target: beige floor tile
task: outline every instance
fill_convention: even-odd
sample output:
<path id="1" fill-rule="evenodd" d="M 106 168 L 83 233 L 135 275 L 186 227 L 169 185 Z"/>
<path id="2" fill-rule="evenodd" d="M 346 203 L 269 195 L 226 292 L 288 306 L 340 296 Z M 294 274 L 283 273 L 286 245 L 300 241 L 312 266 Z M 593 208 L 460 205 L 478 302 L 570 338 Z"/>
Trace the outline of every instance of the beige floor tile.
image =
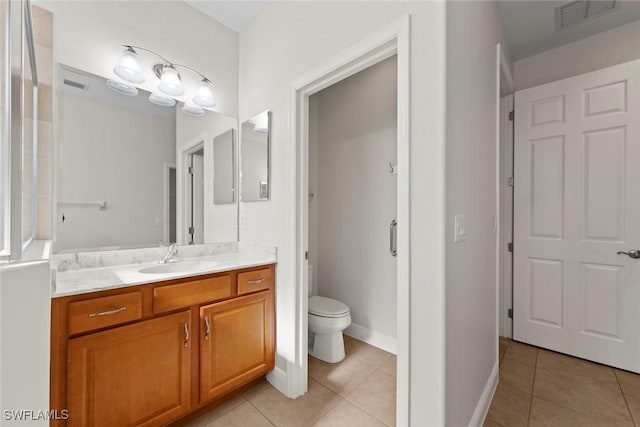
<path id="1" fill-rule="evenodd" d="M 516 342 L 510 342 L 506 350 L 504 357 L 510 359 L 516 360 L 520 362 L 531 366 L 535 366 L 538 352 L 538 348 L 524 344 Z"/>
<path id="2" fill-rule="evenodd" d="M 505 427 L 500 424 L 494 421 L 489 418 L 486 418 L 483 424 L 483 427 Z"/>
<path id="3" fill-rule="evenodd" d="M 622 426 L 633 425 L 624 399 L 621 391 L 597 385 L 593 380 L 586 380 L 581 377 L 573 377 L 569 375 L 563 375 L 556 371 L 537 368 L 533 392 L 534 396 L 547 400 L 598 420 L 607 421 L 609 425 L 618 425 Z"/>
<path id="4" fill-rule="evenodd" d="M 499 358 L 499 362 L 502 363 L 502 362 L 508 346 L 509 345 L 501 340 L 500 339 L 498 351 Z"/>
<path id="5" fill-rule="evenodd" d="M 531 393 L 532 391 L 535 367 L 524 364 L 513 359 L 505 359 L 500 366 L 499 377 L 499 383 L 505 386 L 527 393 Z"/>
<path id="6" fill-rule="evenodd" d="M 529 426 L 534 427 L 607 427 L 607 423 L 579 413 L 551 402 L 534 397 L 532 401 Z"/>
<path id="7" fill-rule="evenodd" d="M 275 390 L 271 384 L 265 380 L 245 391 L 242 395 L 248 400 L 250 400 L 257 395 L 265 391 L 265 390 L 269 390 L 273 389 Z"/>
<path id="8" fill-rule="evenodd" d="M 261 383 L 256 389 L 244 394 L 251 404 L 270 420 L 273 424 L 279 427 L 297 426 L 304 427 L 311 426 L 325 414 L 335 407 L 341 400 L 337 394 L 323 386 L 314 380 L 309 379 L 308 392 L 303 396 L 296 399 L 289 399 L 270 385 L 266 386 Z"/>
<path id="9" fill-rule="evenodd" d="M 385 427 L 386 425 L 382 422 L 361 409 L 346 401 L 342 401 L 318 421 L 314 426 L 317 427 Z"/>
<path id="10" fill-rule="evenodd" d="M 376 368 L 380 366 L 385 362 L 391 358 L 393 354 L 363 342 L 358 341 L 350 350 L 349 355 L 360 359 L 366 362 L 375 366 Z"/>
<path id="11" fill-rule="evenodd" d="M 374 372 L 378 367 L 358 358 L 350 353 L 342 362 L 333 364 L 324 362 L 309 356 L 308 372 L 310 377 L 339 394 L 345 396 L 353 390 Z"/>
<path id="12" fill-rule="evenodd" d="M 345 352 L 346 354 L 350 354 L 358 345 L 362 344 L 362 342 L 348 335 L 344 334 L 343 333 L 343 337 L 345 348 Z"/>
<path id="13" fill-rule="evenodd" d="M 562 354 L 545 350 L 540 350 L 538 355 L 537 366 L 537 370 L 547 370 L 552 373 L 559 375 L 564 375 L 572 378 L 591 383 L 614 390 L 619 390 L 618 382 L 613 369 L 607 366 Z"/>
<path id="14" fill-rule="evenodd" d="M 397 376 L 397 358 L 394 354 L 390 359 L 385 362 L 379 369 L 384 372 L 395 377 Z"/>
<path id="15" fill-rule="evenodd" d="M 512 427 L 527 426 L 529 409 L 531 394 L 509 388 L 499 384 L 497 388 L 488 413 L 487 418 L 501 425 Z"/>
<path id="16" fill-rule="evenodd" d="M 222 404 L 211 411 L 207 413 L 195 420 L 189 423 L 186 427 L 201 427 L 206 425 L 215 419 L 248 401 L 241 395 L 240 395 Z"/>
<path id="17" fill-rule="evenodd" d="M 248 402 L 245 402 L 221 416 L 202 426 L 204 427 L 271 427 L 274 425 L 252 405 Z"/>
<path id="18" fill-rule="evenodd" d="M 347 400 L 389 425 L 395 425 L 396 413 L 395 401 L 396 399 L 396 378 L 384 372 L 378 370 L 348 395 Z"/>
<path id="19" fill-rule="evenodd" d="M 618 370 L 616 368 L 615 372 L 632 417 L 636 425 L 640 425 L 640 375 L 626 371 Z"/>

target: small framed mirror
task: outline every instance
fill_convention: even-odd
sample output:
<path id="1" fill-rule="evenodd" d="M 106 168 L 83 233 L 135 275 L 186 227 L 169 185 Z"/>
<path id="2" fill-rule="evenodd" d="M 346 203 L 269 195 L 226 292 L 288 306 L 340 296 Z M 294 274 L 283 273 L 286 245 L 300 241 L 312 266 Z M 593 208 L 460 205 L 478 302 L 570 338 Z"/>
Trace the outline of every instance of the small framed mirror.
<path id="1" fill-rule="evenodd" d="M 242 123 L 241 128 L 241 201 L 246 202 L 269 200 L 270 196 L 270 133 L 271 111 L 266 111 Z"/>
<path id="2" fill-rule="evenodd" d="M 235 183 L 235 129 L 232 128 L 214 138 L 213 145 L 214 183 L 213 181 L 214 192 L 213 199 L 215 204 L 219 205 L 235 203 L 235 194 L 236 190 Z"/>

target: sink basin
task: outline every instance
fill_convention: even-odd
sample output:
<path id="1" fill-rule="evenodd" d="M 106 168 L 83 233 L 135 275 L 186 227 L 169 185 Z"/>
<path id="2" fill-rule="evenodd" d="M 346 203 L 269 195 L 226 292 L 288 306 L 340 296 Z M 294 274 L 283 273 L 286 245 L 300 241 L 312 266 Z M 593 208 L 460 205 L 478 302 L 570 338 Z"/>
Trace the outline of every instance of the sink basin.
<path id="1" fill-rule="evenodd" d="M 182 261 L 173 263 L 160 264 L 140 269 L 138 272 L 145 274 L 165 274 L 189 272 L 203 270 L 215 267 L 218 263 L 214 261 Z"/>

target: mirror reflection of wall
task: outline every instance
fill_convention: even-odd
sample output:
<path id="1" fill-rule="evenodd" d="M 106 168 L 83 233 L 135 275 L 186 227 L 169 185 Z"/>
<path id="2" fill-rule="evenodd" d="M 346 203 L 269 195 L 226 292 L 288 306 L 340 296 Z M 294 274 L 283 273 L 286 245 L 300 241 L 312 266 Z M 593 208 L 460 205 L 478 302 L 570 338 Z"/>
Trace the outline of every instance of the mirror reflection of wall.
<path id="1" fill-rule="evenodd" d="M 124 96 L 109 90 L 103 78 L 62 66 L 59 70 L 62 82 L 58 89 L 59 122 L 58 159 L 59 184 L 57 196 L 57 228 L 56 249 L 60 251 L 79 248 L 128 247 L 156 245 L 163 240 L 167 198 L 164 193 L 169 191 L 164 181 L 165 164 L 175 164 L 176 109 L 157 106 L 147 101 L 146 96 Z"/>
<path id="2" fill-rule="evenodd" d="M 270 196 L 269 168 L 270 121 L 271 114 L 270 111 L 266 111 L 242 123 L 241 130 L 241 201 L 246 202 L 268 200 Z"/>
<path id="3" fill-rule="evenodd" d="M 233 128 L 229 130 L 215 137 L 213 145 L 214 179 L 214 203 L 218 205 L 224 204 L 235 203 L 235 133 Z"/>

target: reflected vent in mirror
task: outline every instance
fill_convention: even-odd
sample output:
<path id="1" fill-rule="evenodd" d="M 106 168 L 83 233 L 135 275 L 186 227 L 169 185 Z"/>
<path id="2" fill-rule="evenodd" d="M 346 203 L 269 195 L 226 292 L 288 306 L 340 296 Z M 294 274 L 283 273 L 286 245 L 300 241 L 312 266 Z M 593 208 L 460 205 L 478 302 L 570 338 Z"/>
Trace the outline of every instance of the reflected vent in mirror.
<path id="1" fill-rule="evenodd" d="M 556 32 L 558 32 L 582 23 L 590 19 L 611 11 L 617 8 L 617 0 L 578 0 L 566 4 L 555 9 L 555 22 Z"/>
<path id="2" fill-rule="evenodd" d="M 64 79 L 64 84 L 81 90 L 88 91 L 89 86 L 86 84 L 71 80 L 67 79 Z"/>

